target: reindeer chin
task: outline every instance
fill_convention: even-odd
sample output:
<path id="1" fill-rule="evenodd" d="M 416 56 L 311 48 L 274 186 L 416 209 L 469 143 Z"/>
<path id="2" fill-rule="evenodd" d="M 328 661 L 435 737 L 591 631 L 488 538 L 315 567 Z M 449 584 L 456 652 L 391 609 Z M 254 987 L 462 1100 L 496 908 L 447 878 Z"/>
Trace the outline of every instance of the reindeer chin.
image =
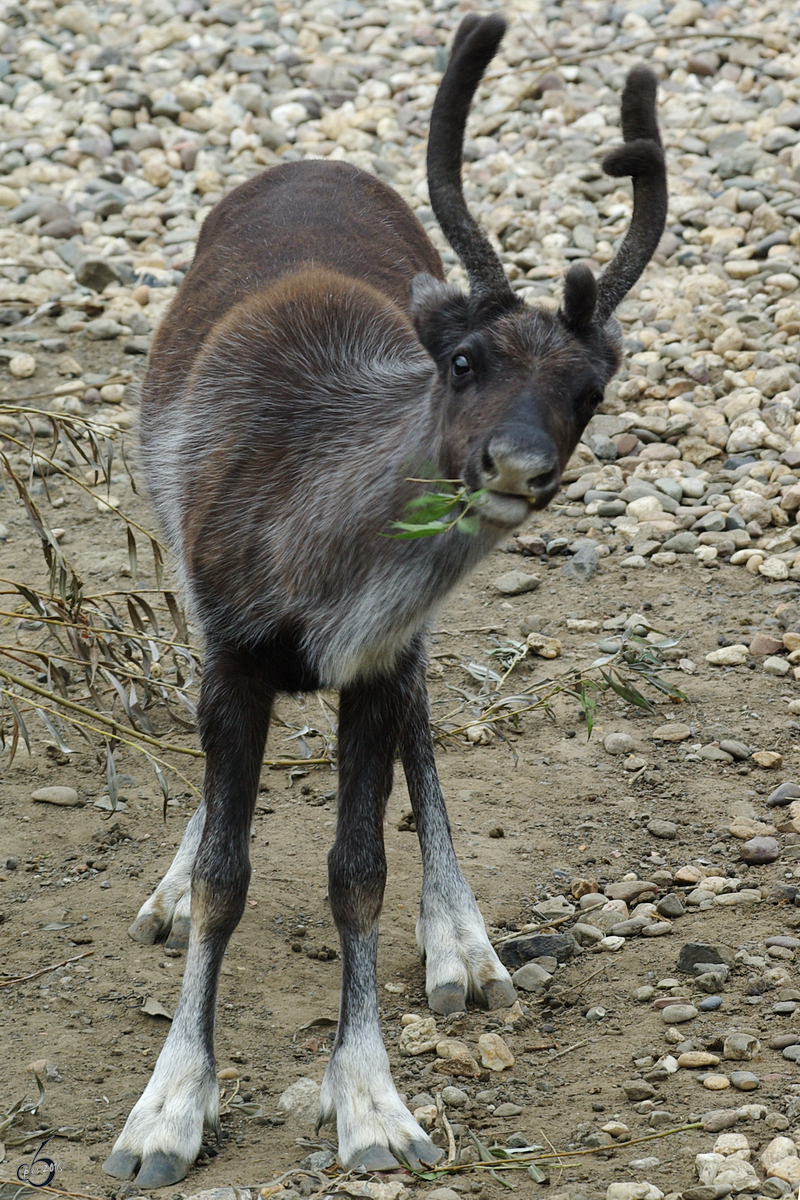
<path id="1" fill-rule="evenodd" d="M 484 522 L 510 529 L 521 525 L 528 517 L 532 511 L 532 504 L 524 497 L 507 493 L 488 491 L 475 502 L 475 508 Z"/>

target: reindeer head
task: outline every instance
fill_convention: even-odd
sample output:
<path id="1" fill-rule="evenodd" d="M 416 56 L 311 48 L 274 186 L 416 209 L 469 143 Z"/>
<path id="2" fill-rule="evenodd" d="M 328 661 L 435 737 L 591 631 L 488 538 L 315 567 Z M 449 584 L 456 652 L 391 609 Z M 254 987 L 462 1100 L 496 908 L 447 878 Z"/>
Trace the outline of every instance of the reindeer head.
<path id="1" fill-rule="evenodd" d="M 617 254 L 597 281 L 586 264 L 573 265 L 566 276 L 562 308 L 555 314 L 525 305 L 512 291 L 497 255 L 465 206 L 461 181 L 464 128 L 474 92 L 504 33 L 505 21 L 497 14 L 482 19 L 471 13 L 461 22 L 432 111 L 427 163 L 430 198 L 438 223 L 466 269 L 470 285 L 469 295 L 426 274 L 417 275 L 411 285 L 412 316 L 421 342 L 436 363 L 448 461 L 442 464 L 449 476 L 459 476 L 471 488 L 487 489 L 479 507 L 485 521 L 508 528 L 520 523 L 532 508 L 543 508 L 557 491 L 562 471 L 621 359 L 621 330 L 612 314 L 645 269 L 662 235 L 667 211 L 666 169 L 655 112 L 656 78 L 642 65 L 629 72 L 622 98 L 623 145 L 607 156 L 602 166 L 608 175 L 633 177 L 634 206 L 630 228 Z"/>

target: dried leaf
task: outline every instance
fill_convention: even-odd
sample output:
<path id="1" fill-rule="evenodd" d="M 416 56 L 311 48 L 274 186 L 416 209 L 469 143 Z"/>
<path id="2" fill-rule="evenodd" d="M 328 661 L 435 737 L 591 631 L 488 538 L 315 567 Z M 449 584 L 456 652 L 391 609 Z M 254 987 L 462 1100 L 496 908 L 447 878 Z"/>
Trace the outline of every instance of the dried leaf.
<path id="1" fill-rule="evenodd" d="M 135 537 L 130 526 L 126 526 L 127 539 L 127 543 L 129 562 L 132 578 L 135 582 L 137 575 L 137 547 Z"/>
<path id="2" fill-rule="evenodd" d="M 188 630 L 184 614 L 182 609 L 173 593 L 169 591 L 164 591 L 164 597 L 174 624 L 177 636 L 180 642 L 187 644 L 189 640 Z"/>
<path id="3" fill-rule="evenodd" d="M 119 797 L 118 780 L 116 768 L 110 741 L 106 741 L 106 770 L 109 798 L 111 802 L 112 810 L 117 808 Z"/>
<path id="4" fill-rule="evenodd" d="M 156 540 L 151 537 L 151 547 L 153 555 L 157 589 L 161 589 L 163 576 L 163 558 L 160 546 Z"/>
<path id="5" fill-rule="evenodd" d="M 156 998 L 148 997 L 145 1001 L 140 1011 L 148 1015 L 155 1017 L 161 1017 L 171 1021 L 173 1017 L 167 1010 Z"/>

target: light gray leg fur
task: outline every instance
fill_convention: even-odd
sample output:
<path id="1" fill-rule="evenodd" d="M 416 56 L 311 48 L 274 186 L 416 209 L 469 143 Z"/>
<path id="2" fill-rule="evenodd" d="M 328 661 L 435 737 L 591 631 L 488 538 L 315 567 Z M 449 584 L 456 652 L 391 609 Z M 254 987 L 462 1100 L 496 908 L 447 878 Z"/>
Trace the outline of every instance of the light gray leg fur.
<path id="1" fill-rule="evenodd" d="M 213 1022 L 213 1009 L 221 950 L 215 941 L 193 933 L 190 938 L 186 969 L 178 1006 L 168 1035 L 146 1089 L 134 1107 L 103 1169 L 109 1174 L 123 1178 L 136 1177 L 136 1185 L 141 1189 L 165 1186 L 184 1177 L 199 1153 L 204 1129 L 217 1131 L 219 1123 L 219 1093 L 209 1027 Z"/>
<path id="2" fill-rule="evenodd" d="M 443 795 L 436 770 L 425 675 L 425 659 L 420 647 L 417 671 L 418 702 L 414 704 L 401 741 L 401 754 L 422 853 L 423 877 L 420 911 L 416 933 L 420 954 L 426 965 L 426 989 L 430 1008 L 441 1015 L 464 1010 L 467 999 L 492 1008 L 510 1006 L 517 996 L 508 973 L 489 942 L 484 923 L 473 894 L 459 867 L 452 843 L 450 827 Z"/>
<path id="3" fill-rule="evenodd" d="M 191 897 L 191 874 L 205 823 L 205 805 L 202 801 L 187 825 L 183 838 L 170 867 L 155 891 L 141 907 L 135 920 L 128 930 L 129 936 L 134 940 L 147 945 L 166 938 L 168 947 L 186 950 L 189 940 Z"/>

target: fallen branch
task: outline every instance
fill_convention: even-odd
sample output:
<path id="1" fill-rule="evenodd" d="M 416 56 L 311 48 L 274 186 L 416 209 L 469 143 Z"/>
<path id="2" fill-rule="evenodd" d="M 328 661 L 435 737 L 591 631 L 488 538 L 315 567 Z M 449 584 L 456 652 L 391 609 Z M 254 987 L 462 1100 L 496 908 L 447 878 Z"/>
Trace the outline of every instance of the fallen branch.
<path id="1" fill-rule="evenodd" d="M 41 969 L 25 976 L 15 977 L 0 982 L 0 987 L 4 987 L 30 980 L 94 954 L 94 950 L 88 950 L 61 962 Z"/>
<path id="2" fill-rule="evenodd" d="M 93 1195 L 83 1193 L 79 1193 L 58 1189 L 43 1185 L 35 1184 L 20 1184 L 18 1180 L 7 1179 L 0 1176 L 0 1185 L 8 1185 L 17 1188 L 18 1192 L 23 1192 L 29 1188 L 33 1189 L 35 1186 L 36 1193 L 47 1193 L 52 1195 L 73 1198 L 77 1200 L 101 1200 L 103 1199 Z"/>
<path id="3" fill-rule="evenodd" d="M 584 1046 L 594 1039 L 587 1038 L 572 1045 L 552 1055 L 548 1061 L 554 1061 L 565 1056 L 575 1050 Z"/>

